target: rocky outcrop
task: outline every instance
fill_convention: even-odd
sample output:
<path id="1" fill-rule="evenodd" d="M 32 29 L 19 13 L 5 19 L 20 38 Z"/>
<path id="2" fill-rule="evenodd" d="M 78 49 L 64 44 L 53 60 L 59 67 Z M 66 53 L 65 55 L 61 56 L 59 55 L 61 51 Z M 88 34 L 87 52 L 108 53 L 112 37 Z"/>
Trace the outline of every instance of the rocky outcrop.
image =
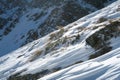
<path id="1" fill-rule="evenodd" d="M 57 67 L 59 68 L 54 68 L 50 70 L 47 69 L 42 71 L 38 73 L 33 74 L 19 75 L 20 73 L 15 74 L 10 76 L 7 80 L 36 80 L 44 76 L 45 75 L 55 72 L 61 69 L 61 67 Z"/>
<path id="2" fill-rule="evenodd" d="M 16 24 L 19 24 L 20 18 L 26 15 L 27 20 L 37 24 L 39 22 L 41 22 L 41 24 L 37 25 L 34 26 L 37 28 L 33 29 L 28 29 L 30 30 L 23 34 L 22 34 L 18 32 L 17 34 L 21 36 L 21 38 L 19 38 L 18 37 L 17 42 L 21 41 L 21 43 L 20 44 L 15 42 L 14 40 L 14 45 L 19 45 L 19 48 L 20 47 L 28 43 L 46 35 L 55 30 L 58 29 L 57 26 L 63 26 L 63 27 L 68 24 L 73 22 L 73 21 L 77 20 L 82 17 L 100 8 L 104 7 L 104 5 L 101 6 L 101 3 L 104 3 L 110 2 L 106 0 L 96 0 L 94 4 L 94 1 L 92 0 L 57 0 L 22 0 L 1 0 L 0 3 L 1 4 L 0 7 L 0 27 L 0 41 L 6 36 L 8 35 L 9 37 L 9 33 L 13 31 L 14 28 L 16 28 Z M 34 12 L 34 9 L 38 9 L 43 11 L 35 13 L 34 14 L 30 12 Z M 91 5 L 94 8 L 83 6 L 83 3 L 86 4 L 86 6 L 89 5 Z M 40 19 L 44 19 L 42 23 L 40 20 Z M 6 52 L 9 52 L 13 50 L 13 49 L 9 51 Z M 18 47 L 15 47 L 15 49 L 18 48 Z M 21 25 L 24 26 L 25 24 Z M 21 30 L 22 32 L 22 27 Z"/>
<path id="3" fill-rule="evenodd" d="M 106 53 L 110 51 L 111 49 L 112 51 L 112 47 L 110 45 L 110 41 L 108 41 L 112 38 L 115 38 L 119 36 L 120 36 L 120 28 L 119 24 L 120 26 L 120 21 L 110 21 L 108 25 L 103 25 L 106 26 L 102 29 L 93 34 L 89 37 L 86 39 L 87 44 L 94 48 L 96 50 L 95 54 L 91 55 L 90 58 L 90 59 L 93 58 L 97 57 Z"/>

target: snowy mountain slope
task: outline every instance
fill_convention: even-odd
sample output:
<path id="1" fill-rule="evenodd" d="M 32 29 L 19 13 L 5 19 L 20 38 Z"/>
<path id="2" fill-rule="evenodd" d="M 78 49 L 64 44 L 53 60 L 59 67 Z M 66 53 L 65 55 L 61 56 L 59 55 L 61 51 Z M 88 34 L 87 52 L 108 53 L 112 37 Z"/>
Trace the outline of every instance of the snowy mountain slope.
<path id="1" fill-rule="evenodd" d="M 118 48 L 114 50 L 109 52 L 110 53 L 106 53 L 106 54 L 95 59 L 91 60 L 78 64 L 72 66 L 59 71 L 52 74 L 46 76 L 38 80 L 119 80 L 120 78 L 120 62 L 119 64 L 120 60 L 120 48 Z"/>
<path id="2" fill-rule="evenodd" d="M 101 8 L 102 8 L 116 0 L 98 0 L 94 1 L 90 0 L 58 0 L 60 1 L 54 0 L 15 0 L 0 0 L 0 56 L 1 56 L 10 52 L 24 45 L 45 35 L 57 29 L 58 27 L 56 26 L 64 26 L 86 15 Z M 7 46 L 10 45 L 12 46 Z"/>
<path id="3" fill-rule="evenodd" d="M 118 1 L 105 8 L 91 14 L 82 18 L 75 22 L 70 24 L 65 27 L 51 33 L 31 43 L 30 43 L 23 47 L 19 49 L 0 58 L 0 79 L 3 80 L 7 80 L 5 79 L 12 80 L 16 80 L 14 79 L 21 80 L 31 80 L 29 79 L 35 80 L 40 78 L 43 80 L 52 80 L 57 79 L 64 80 L 66 76 L 66 79 L 79 79 L 83 78 L 87 80 L 89 78 L 87 77 L 92 77 L 94 79 L 98 78 L 101 76 L 101 78 L 107 77 L 106 75 L 110 72 L 106 70 L 110 70 L 111 73 L 112 69 L 114 72 L 114 67 L 118 67 L 116 68 L 119 69 L 117 64 L 119 61 L 119 57 L 118 59 L 119 54 L 119 50 L 120 44 L 119 39 L 120 41 L 120 10 L 119 6 L 120 2 L 119 0 Z M 98 71 L 99 73 L 95 75 L 95 74 L 88 76 L 83 76 L 88 74 L 91 72 L 95 72 Z M 116 78 L 116 80 L 119 79 L 119 74 L 116 73 L 112 78 Z M 74 69 L 72 72 L 72 69 L 78 68 L 76 67 L 80 68 L 78 73 Z M 108 63 L 106 62 L 117 59 L 116 60 L 116 61 Z M 96 59 L 88 61 L 86 61 L 93 58 L 97 58 Z M 87 68 L 85 67 L 90 64 L 91 64 L 91 66 Z M 86 72 L 82 74 L 82 69 Z M 102 55 L 104 56 L 102 57 L 98 57 Z M 104 73 L 106 73 L 107 74 L 102 75 Z M 105 72 L 102 71 L 105 70 Z M 60 75 L 63 74 L 63 76 Z M 93 64 L 95 63 L 96 65 Z M 44 76 L 47 75 L 49 76 Z"/>

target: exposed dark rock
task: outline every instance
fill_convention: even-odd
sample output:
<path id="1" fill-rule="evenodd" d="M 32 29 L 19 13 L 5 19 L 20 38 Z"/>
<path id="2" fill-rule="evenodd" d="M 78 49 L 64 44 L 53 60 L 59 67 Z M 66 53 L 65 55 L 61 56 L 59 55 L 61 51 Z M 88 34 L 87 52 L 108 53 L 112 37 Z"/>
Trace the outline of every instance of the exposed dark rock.
<path id="1" fill-rule="evenodd" d="M 91 4 L 99 9 L 103 7 L 104 7 L 104 3 L 108 1 L 109 0 L 84 0 L 88 3 Z"/>
<path id="2" fill-rule="evenodd" d="M 96 22 L 101 23 L 103 22 L 108 20 L 107 19 L 103 17 L 99 18 L 100 19 Z"/>
<path id="3" fill-rule="evenodd" d="M 80 18 L 81 17 L 82 17 L 88 14 L 88 10 L 80 6 L 81 5 L 74 1 L 68 1 L 64 7 L 63 6 L 63 10 L 64 10 L 62 14 L 62 18 L 65 22 L 70 23 Z"/>
<path id="4" fill-rule="evenodd" d="M 16 74 L 11 76 L 6 80 L 36 80 L 40 78 L 41 77 L 42 77 L 50 72 L 49 70 L 44 70 L 41 72 L 33 74 L 28 74 L 24 75 Z"/>
<path id="5" fill-rule="evenodd" d="M 114 37 L 115 38 L 119 36 L 120 36 L 120 25 L 119 27 L 120 23 L 119 21 L 114 21 L 116 22 L 112 21 L 114 22 L 110 22 L 110 24 L 105 26 L 104 28 L 96 32 L 92 35 L 86 39 L 87 44 L 94 48 L 97 52 L 90 56 L 90 59 L 93 58 L 97 57 L 105 53 L 110 51 L 112 48 L 110 45 L 110 44 L 109 40 Z"/>
<path id="6" fill-rule="evenodd" d="M 30 74 L 20 75 L 20 73 L 15 74 L 10 76 L 7 80 L 36 80 L 44 76 L 45 75 L 58 71 L 62 68 L 60 67 L 56 67 L 58 68 L 54 68 L 50 70 L 47 69 L 40 72 L 34 74 Z"/>
<path id="7" fill-rule="evenodd" d="M 102 55 L 112 50 L 112 47 L 106 46 L 101 49 L 97 51 L 93 54 L 89 56 L 89 59 L 92 59 Z"/>
<path id="8" fill-rule="evenodd" d="M 8 21 L 2 18 L 0 18 L 0 29 L 4 29 L 3 28 L 6 23 Z"/>
<path id="9" fill-rule="evenodd" d="M 27 39 L 27 43 L 32 41 L 38 39 L 38 33 L 32 29 L 33 30 L 31 30 L 26 34 L 28 35 Z"/>
<path id="10" fill-rule="evenodd" d="M 7 35 L 9 36 L 9 34 L 16 26 L 15 24 L 19 23 L 20 20 L 25 17 L 26 23 L 28 20 L 28 22 L 30 21 L 36 24 L 37 24 L 37 26 L 35 25 L 36 28 L 31 32 L 31 30 L 28 30 L 28 32 L 21 34 L 18 31 L 18 35 L 20 34 L 21 36 L 19 37 L 22 39 L 17 39 L 19 43 L 19 40 L 21 40 L 21 42 L 18 46 L 18 42 L 17 44 L 16 41 L 14 41 L 17 46 L 13 49 L 7 51 L 7 53 L 20 47 L 25 45 L 26 44 L 44 36 L 57 29 L 58 29 L 57 26 L 65 26 L 70 23 L 76 20 L 77 20 L 82 17 L 96 10 L 96 8 L 100 8 L 104 7 L 104 3 L 109 2 L 105 0 L 98 0 L 92 1 L 94 0 L 87 0 L 83 2 L 85 3 L 92 4 L 95 9 L 87 7 L 85 7 L 81 4 L 83 3 L 78 1 L 80 0 L 30 0 L 32 1 L 26 0 L 0 0 L 0 6 L 1 14 L 6 15 L 8 16 L 0 16 L 3 20 L 1 21 L 0 19 L 0 29 L 2 30 L 0 34 L 0 40 L 2 40 L 6 34 Z M 41 10 L 43 11 L 41 11 L 36 13 L 36 10 L 34 14 L 34 11 L 35 9 Z M 15 19 L 16 15 L 18 17 Z M 103 4 L 101 7 L 101 3 Z M 24 23 L 23 26 L 25 25 Z M 22 32 L 22 27 L 21 30 Z M 33 13 L 32 11 L 33 9 Z"/>

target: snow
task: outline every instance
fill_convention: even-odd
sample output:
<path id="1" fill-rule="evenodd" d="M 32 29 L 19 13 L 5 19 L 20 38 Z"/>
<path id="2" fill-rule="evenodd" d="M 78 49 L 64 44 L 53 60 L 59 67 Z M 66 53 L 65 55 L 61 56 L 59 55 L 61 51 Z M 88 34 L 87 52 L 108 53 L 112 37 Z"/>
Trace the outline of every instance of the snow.
<path id="1" fill-rule="evenodd" d="M 36 23 L 36 21 L 30 20 L 28 20 L 30 19 L 26 16 L 31 14 L 32 16 L 33 14 L 42 12 L 42 10 L 37 8 L 35 9 L 34 9 L 30 11 L 28 11 L 30 12 L 25 14 L 27 15 L 24 15 L 20 18 L 19 23 L 17 23 L 15 28 L 7 35 L 3 37 L 4 38 L 0 41 L 0 45 L 4 45 L 2 46 L 0 46 L 0 56 L 1 56 L 6 53 L 10 52 L 16 49 L 17 48 L 19 48 L 23 43 L 27 37 L 27 32 L 30 30 L 36 30 L 39 26 L 40 25 L 45 21 L 50 14 L 53 9 L 54 8 L 50 8 L 48 12 L 45 16 L 40 18 L 37 22 L 39 23 Z M 21 40 L 21 36 L 26 36 L 22 39 Z"/>
<path id="2" fill-rule="evenodd" d="M 77 79 L 82 80 L 119 80 L 120 76 L 120 70 L 119 72 L 120 66 L 119 68 L 120 64 L 120 58 L 118 58 L 120 55 L 120 48 L 119 48 L 115 49 L 115 50 L 108 53 L 98 58 L 85 62 L 78 64 L 72 66 L 59 71 L 52 74 L 51 74 L 39 79 L 40 80 L 69 80 L 67 79 L 72 80 L 79 80 Z M 111 55 L 113 56 L 108 56 Z"/>
<path id="3" fill-rule="evenodd" d="M 98 20 L 101 16 L 102 17 L 109 19 L 111 18 L 115 18 L 119 17 L 120 13 L 120 12 L 116 10 L 119 8 L 120 1 L 119 0 L 110 5 L 109 6 L 97 11 L 82 18 L 77 21 L 77 23 L 84 22 L 85 20 L 85 22 L 89 21 L 89 22 Z M 113 8 L 113 6 L 114 6 L 114 7 Z M 92 22 L 92 24 L 93 24 L 93 23 Z"/>
<path id="4" fill-rule="evenodd" d="M 119 43 L 120 45 L 120 37 L 116 37 L 118 38 L 113 38 L 109 41 L 113 44 L 110 45 L 115 47 L 112 48 L 114 49 L 118 47 L 120 47 Z"/>
<path id="5" fill-rule="evenodd" d="M 119 80 L 120 76 L 119 70 L 120 68 L 120 42 L 119 44 L 120 37 L 114 38 L 109 39 L 110 45 L 113 49 L 113 50 L 97 58 L 90 60 L 89 61 L 89 56 L 95 53 L 95 49 L 90 46 L 86 44 L 86 39 L 93 34 L 98 31 L 105 27 L 105 26 L 98 27 L 97 29 L 91 29 L 96 25 L 105 25 L 109 24 L 109 20 L 102 23 L 95 23 L 98 19 L 104 16 L 108 19 L 118 20 L 120 12 L 115 10 L 118 8 L 114 7 L 119 5 L 120 1 L 118 1 L 103 9 L 93 13 L 87 16 L 82 18 L 75 22 L 66 26 L 64 29 L 66 30 L 60 38 L 69 37 L 77 35 L 80 35 L 80 39 L 74 44 L 70 44 L 67 46 L 62 46 L 67 44 L 62 44 L 58 46 L 57 50 L 52 50 L 46 54 L 44 54 L 44 53 L 40 55 L 34 60 L 30 62 L 29 59 L 34 55 L 37 50 L 43 50 L 45 53 L 45 49 L 48 45 L 46 44 L 54 42 L 59 39 L 54 40 L 50 40 L 50 34 L 46 35 L 46 36 L 32 42 L 2 57 L 0 57 L 0 79 L 2 80 L 6 80 L 10 75 L 15 74 L 22 71 L 21 75 L 30 74 L 34 74 L 41 71 L 46 70 L 51 70 L 55 68 L 60 68 L 62 69 L 58 71 L 45 76 L 39 79 L 40 80 L 90 80 Z M 15 47 L 10 45 L 13 44 L 16 39 L 19 39 L 20 35 L 26 33 L 28 30 L 28 26 L 31 30 L 37 27 L 37 25 L 42 23 L 42 20 L 46 20 L 51 11 L 43 19 L 42 17 L 38 24 L 35 23 L 30 21 L 27 21 L 28 18 L 26 16 L 27 14 L 22 17 L 21 18 L 20 23 L 16 24 L 17 26 L 7 37 L 9 37 L 9 39 L 5 38 L 1 43 L 0 41 L 0 45 L 3 45 L 3 48 L 0 48 L 0 52 L 4 52 L 7 50 L 5 50 L 8 45 L 11 46 L 11 50 Z M 35 9 L 34 13 L 35 12 L 40 11 L 42 10 Z M 22 27 L 25 31 L 22 32 L 20 29 Z M 79 33 L 78 28 L 82 28 L 82 29 Z M 50 33 L 56 33 L 61 30 L 57 30 L 57 31 Z M 21 25 L 25 24 L 25 27 Z M 5 43 L 7 40 L 8 42 L 9 43 Z M 85 61 L 81 63 L 80 64 L 81 61 Z M 73 24 L 77 23 L 77 25 Z M 70 40 L 67 41 L 70 42 Z"/>
<path id="6" fill-rule="evenodd" d="M 13 3 L 10 3 L 8 4 L 6 2 L 10 2 L 6 0 L 2 0 L 1 2 L 4 2 L 6 4 L 6 6 L 5 5 L 1 3 L 0 7 L 1 7 L 1 9 L 3 9 L 4 12 L 0 14 L 0 17 L 3 18 L 3 22 L 5 18 L 5 21 L 8 21 L 6 24 L 4 24 L 3 29 L 0 30 L 0 35 L 2 36 L 0 38 L 1 40 L 0 40 L 0 45 L 4 45 L 4 46 L 0 46 L 0 52 L 1 53 L 0 56 L 4 55 L 4 54 L 7 54 L 9 52 L 13 51 L 19 48 L 20 47 L 25 44 L 27 43 L 27 39 L 26 38 L 28 38 L 28 35 L 27 35 L 28 31 L 34 30 L 33 31 L 37 31 L 39 37 L 41 37 L 41 35 L 40 34 L 42 34 L 43 37 L 43 34 L 40 31 L 42 30 L 39 30 L 37 31 L 38 28 L 39 27 L 41 26 L 41 27 L 44 27 L 42 25 L 44 25 L 45 27 L 47 27 L 47 25 L 49 25 L 49 24 L 47 24 L 47 23 L 49 23 L 49 21 L 48 20 L 50 20 L 50 22 L 59 21 L 59 20 L 56 20 L 58 17 L 55 17 L 55 16 L 54 17 L 52 13 L 54 13 L 54 12 L 51 13 L 52 10 L 54 9 L 54 6 L 57 9 L 58 8 L 60 9 L 60 11 L 58 9 L 59 13 L 57 13 L 59 15 L 59 18 L 61 20 L 60 14 L 62 14 L 64 12 L 62 11 L 63 6 L 66 5 L 66 2 L 64 3 L 64 1 L 62 1 L 62 3 L 61 2 L 59 6 L 55 6 L 57 3 L 50 6 L 47 6 L 47 5 L 49 5 L 48 3 L 46 6 L 43 7 L 38 7 L 38 8 L 34 7 L 35 5 L 33 0 L 23 0 L 23 1 L 20 1 L 20 4 L 22 3 L 23 4 L 23 6 L 19 5 L 19 3 L 18 3 L 15 1 L 15 3 L 13 2 Z M 87 10 L 90 11 L 89 13 L 91 13 L 91 12 L 98 10 L 95 7 L 87 3 L 84 0 L 78 0 L 74 2 L 78 3 L 78 5 L 80 5 L 82 7 Z M 34 21 L 35 17 L 33 17 L 33 15 L 36 15 L 36 12 L 38 14 L 42 13 L 43 10 L 43 13 L 45 13 L 45 14 L 43 14 L 43 15 L 41 14 L 43 16 L 39 18 L 38 20 Z M 60 25 L 56 23 L 56 24 L 55 23 L 52 24 L 52 23 L 50 23 L 51 24 L 51 26 L 48 26 L 50 28 L 50 31 L 54 30 L 54 29 L 56 25 Z M 14 17 L 15 15 L 19 15 L 19 16 L 17 16 L 16 20 L 18 20 L 18 22 L 12 21 L 11 20 L 14 20 Z M 12 30 L 9 35 L 9 33 L 7 34 L 7 30 L 8 30 L 8 32 L 9 32 L 9 29 Z M 85 26 L 89 24 L 89 20 L 88 23 L 85 22 L 86 25 L 83 24 Z M 30 40 L 28 42 L 33 41 L 33 38 Z M 11 45 L 11 47 L 8 47 L 9 45 Z M 47 34 L 47 30 L 46 33 L 44 33 L 44 34 Z M 54 1 L 54 0 L 52 2 L 55 2 L 56 0 Z M 35 2 L 39 2 L 39 1 L 35 1 Z M 10 25 L 12 25 L 12 29 Z M 110 2 L 109 0 L 108 2 Z M 38 3 L 38 5 L 40 4 Z M 41 5 L 42 3 L 40 3 Z M 18 4 L 17 6 L 16 4 Z M 57 16 L 56 13 L 55 14 Z M 50 16 L 50 14 L 52 15 Z M 52 18 L 50 18 L 52 16 Z M 15 26 L 14 24 L 16 24 Z M 55 26 L 53 26 L 55 24 Z M 40 27 L 39 29 L 41 29 Z M 31 6 L 34 5 L 34 6 Z M 54 27 L 54 28 L 51 27 Z M 40 32 L 40 34 L 39 33 Z"/>

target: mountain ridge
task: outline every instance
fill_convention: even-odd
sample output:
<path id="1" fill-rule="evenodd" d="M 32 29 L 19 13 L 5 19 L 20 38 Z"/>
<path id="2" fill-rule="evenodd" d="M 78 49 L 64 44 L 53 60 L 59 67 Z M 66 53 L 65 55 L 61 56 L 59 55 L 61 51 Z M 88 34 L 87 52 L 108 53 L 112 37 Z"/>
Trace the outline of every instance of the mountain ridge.
<path id="1" fill-rule="evenodd" d="M 120 76 L 119 70 L 120 52 L 120 42 L 119 44 L 120 36 L 120 10 L 119 8 L 120 0 L 119 0 L 104 8 L 86 16 L 78 20 L 47 35 L 24 46 L 2 57 L 0 57 L 0 79 L 5 80 L 31 80 L 29 79 L 36 80 L 69 80 L 67 79 L 74 80 L 90 80 L 88 79 L 97 80 L 111 80 L 109 79 L 115 80 L 119 80 Z"/>
<path id="2" fill-rule="evenodd" d="M 4 45 L 5 46 L 0 46 L 0 50 L 1 56 L 19 48 L 24 45 L 48 34 L 53 31 L 58 29 L 57 25 L 58 26 L 62 26 L 63 27 L 72 22 L 88 14 L 106 6 L 107 5 L 117 0 L 96 0 L 95 2 L 91 0 L 87 1 L 89 0 L 58 0 L 60 1 L 54 0 L 34 0 L 28 1 L 30 0 L 1 0 L 0 3 L 0 23 L 0 45 Z M 11 45 L 10 47 L 7 45 Z M 101 4 L 102 3 L 104 4 Z"/>

